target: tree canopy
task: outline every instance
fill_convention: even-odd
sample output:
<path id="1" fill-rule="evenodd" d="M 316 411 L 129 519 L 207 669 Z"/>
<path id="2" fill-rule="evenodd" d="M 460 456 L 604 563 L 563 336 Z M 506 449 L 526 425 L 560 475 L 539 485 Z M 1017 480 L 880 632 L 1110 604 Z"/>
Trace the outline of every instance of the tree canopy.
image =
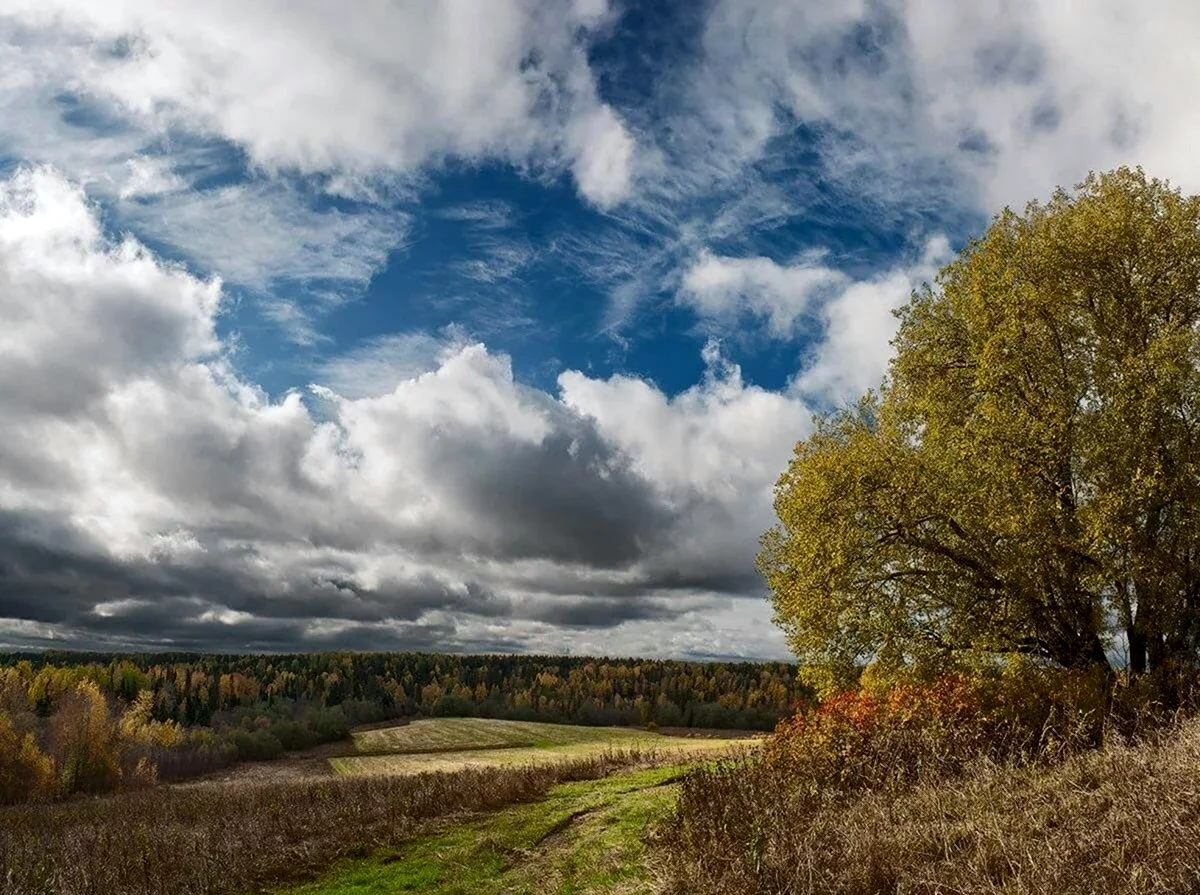
<path id="1" fill-rule="evenodd" d="M 775 491 L 778 525 L 764 535 L 759 561 L 791 644 L 804 662 L 846 671 L 867 661 L 904 664 L 962 654 L 1025 653 L 1066 667 L 1111 666 L 1123 651 L 1132 675 L 1194 659 L 1200 642 L 1200 461 L 1197 448 L 1200 401 L 1200 200 L 1133 169 L 1097 175 L 1019 213 L 1007 209 L 903 308 L 888 378 L 853 407 L 818 418 L 813 435 L 800 442 Z"/>

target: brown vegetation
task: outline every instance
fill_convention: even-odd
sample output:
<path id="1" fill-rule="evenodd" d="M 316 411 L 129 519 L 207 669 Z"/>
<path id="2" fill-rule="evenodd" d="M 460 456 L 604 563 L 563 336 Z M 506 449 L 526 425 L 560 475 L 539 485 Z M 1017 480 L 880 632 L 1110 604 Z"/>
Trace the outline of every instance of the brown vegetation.
<path id="1" fill-rule="evenodd" d="M 663 890 L 668 895 L 762 893 L 861 895 L 954 893 L 958 895 L 1153 895 L 1200 891 L 1200 791 L 1195 784 L 1200 761 L 1200 723 L 1192 721 L 1154 744 L 1110 745 L 1053 765 L 976 764 L 966 774 L 853 793 L 832 789 L 802 791 L 780 777 L 768 764 L 728 765 L 686 779 L 677 815 L 658 834 Z"/>
<path id="2" fill-rule="evenodd" d="M 1171 893 L 1200 890 L 1200 791 L 1193 785 L 1200 762 L 1200 721 L 1162 712 L 1144 678 L 1109 691 L 1102 676 L 1011 663 L 990 673 L 950 674 L 923 681 L 865 676 L 859 688 L 829 698 L 780 725 L 761 754 L 700 769 L 684 781 L 676 813 L 655 833 L 667 895 L 722 893 L 881 895 L 888 893 L 1005 893 L 1069 895 L 1073 893 Z"/>
<path id="3" fill-rule="evenodd" d="M 245 783 L 158 787 L 109 797 L 55 804 L 0 809 L 0 895 L 166 895 L 242 893 L 307 875 L 344 856 L 359 855 L 402 842 L 419 830 L 424 821 L 458 813 L 483 811 L 537 798 L 555 783 L 601 776 L 616 768 L 647 760 L 645 752 L 615 752 L 552 766 L 475 769 L 406 777 L 370 777 L 300 780 L 259 785 Z"/>

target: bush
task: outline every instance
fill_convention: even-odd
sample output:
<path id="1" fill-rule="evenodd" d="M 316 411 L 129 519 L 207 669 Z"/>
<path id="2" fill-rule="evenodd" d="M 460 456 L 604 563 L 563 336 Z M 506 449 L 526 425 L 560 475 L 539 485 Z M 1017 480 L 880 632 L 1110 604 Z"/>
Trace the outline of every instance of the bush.
<path id="1" fill-rule="evenodd" d="M 298 721 L 292 720 L 275 721 L 269 728 L 269 733 L 278 739 L 284 750 L 291 751 L 297 751 L 307 748 L 317 742 L 318 738 L 310 728 Z"/>
<path id="2" fill-rule="evenodd" d="M 350 724 L 342 710 L 339 708 L 317 710 L 313 712 L 308 723 L 318 742 L 331 742 L 347 738 L 350 733 Z"/>
<path id="3" fill-rule="evenodd" d="M 236 750 L 238 758 L 244 760 L 265 760 L 277 757 L 283 753 L 284 748 L 279 739 L 268 730 L 262 729 L 255 730 L 235 729 L 228 734 L 228 741 Z"/>
<path id="4" fill-rule="evenodd" d="M 767 761 L 786 766 L 786 774 L 799 786 L 848 789 L 881 786 L 960 771 L 966 764 L 985 758 L 993 761 L 1053 759 L 1097 745 L 1108 716 L 1109 687 L 1101 676 L 1082 672 L 1065 672 L 1016 661 L 974 673 L 953 672 L 926 679 L 915 673 L 896 677 L 865 673 L 860 687 L 834 695 L 780 723 L 764 748 Z"/>

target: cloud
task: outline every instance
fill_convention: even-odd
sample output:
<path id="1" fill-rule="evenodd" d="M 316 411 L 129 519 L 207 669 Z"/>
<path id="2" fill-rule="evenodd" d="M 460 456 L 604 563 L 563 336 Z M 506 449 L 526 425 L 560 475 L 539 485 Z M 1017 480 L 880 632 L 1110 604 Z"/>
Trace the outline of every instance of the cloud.
<path id="1" fill-rule="evenodd" d="M 147 131 L 166 133 L 173 128 L 224 139 L 244 148 L 253 164 L 266 169 L 340 175 L 340 182 L 414 172 L 448 157 L 553 165 L 561 155 L 573 169 L 583 196 L 604 206 L 620 199 L 627 188 L 633 146 L 621 123 L 599 99 L 585 49 L 590 35 L 610 18 L 606 2 L 565 3 L 536 0 L 496 0 L 482 17 L 475 3 L 451 0 L 434 4 L 364 3 L 349 17 L 334 3 L 194 3 L 172 0 L 143 0 L 103 6 L 82 0 L 13 0 L 3 13 L 19 30 L 20 45 L 31 45 L 67 88 L 114 106 Z"/>
<path id="2" fill-rule="evenodd" d="M 919 257 L 858 279 L 824 263 L 820 255 L 810 254 L 791 264 L 781 264 L 765 257 L 729 258 L 702 251 L 683 275 L 678 297 L 717 332 L 735 332 L 744 326 L 746 316 L 765 321 L 769 335 L 782 340 L 808 339 L 809 347 L 791 389 L 817 406 L 849 400 L 880 383 L 892 352 L 890 343 L 898 322 L 894 313 L 922 284 L 932 283 L 939 268 L 952 258 L 948 238 L 940 235 L 927 239 Z"/>
<path id="3" fill-rule="evenodd" d="M 333 393 L 348 398 L 377 397 L 393 392 L 400 383 L 436 369 L 441 359 L 456 352 L 470 342 L 458 327 L 451 327 L 438 337 L 424 332 L 398 333 L 372 337 L 353 349 L 324 361 L 317 370 L 317 381 Z"/>
<path id="4" fill-rule="evenodd" d="M 743 312 L 766 318 L 771 335 L 781 339 L 793 335 L 797 319 L 822 298 L 844 287 L 848 279 L 845 274 L 821 263 L 820 255 L 811 255 L 793 264 L 783 265 L 764 257 L 739 258 L 719 257 L 705 250 L 684 274 L 679 298 L 693 307 L 700 316 L 736 323 Z"/>
<path id="5" fill-rule="evenodd" d="M 82 192 L 49 168 L 24 169 L 0 185 L 0 331 L 3 380 L 30 384 L 0 396 L 7 434 L 0 455 L 0 642 L 253 648 L 344 645 L 563 649 L 577 644 L 570 632 L 609 629 L 608 650 L 641 650 L 665 630 L 692 651 L 708 617 L 759 591 L 750 563 L 753 536 L 769 516 L 770 485 L 807 413 L 798 401 L 747 386 L 713 346 L 706 354 L 710 372 L 698 386 L 671 399 L 640 379 L 565 373 L 556 395 L 518 383 L 507 358 L 448 333 L 422 362 L 393 370 L 389 389 L 359 389 L 367 367 L 433 347 L 421 338 L 373 342 L 328 370 L 312 401 L 296 391 L 274 400 L 232 370 L 216 332 L 223 305 L 221 282 L 200 280 L 129 239 L 111 242 Z M 760 653 L 757 622 L 727 641 L 728 648 Z"/>
<path id="6" fill-rule="evenodd" d="M 572 121 L 569 127 L 568 136 L 574 158 L 572 169 L 580 192 L 604 209 L 617 204 L 629 196 L 633 174 L 635 143 L 625 126 L 608 106 L 598 105 L 587 114 Z"/>
<path id="7" fill-rule="evenodd" d="M 848 401 L 879 385 L 892 354 L 891 342 L 899 322 L 893 313 L 909 299 L 913 291 L 925 284 L 932 284 L 939 268 L 951 260 L 949 241 L 943 236 L 935 236 L 926 241 L 920 258 L 910 265 L 904 265 L 848 285 L 820 310 L 824 326 L 823 337 L 810 353 L 806 366 L 793 382 L 792 388 L 813 400 L 838 403 Z"/>
<path id="8" fill-rule="evenodd" d="M 703 59 L 690 79 L 698 86 L 695 100 L 718 133 L 741 135 L 740 150 L 757 157 L 774 138 L 799 122 L 816 131 L 827 175 L 851 184 L 857 192 L 931 208 L 948 200 L 990 211 L 1005 203 L 1018 204 L 1079 180 L 1089 170 L 1136 162 L 1193 190 L 1200 182 L 1190 155 L 1198 134 L 1187 85 L 1195 79 L 1194 36 L 1200 24 L 1200 8 L 1186 0 L 1161 0 L 1133 7 L 1118 0 L 1102 0 L 1083 10 L 1071 4 L 999 0 L 959 5 L 938 0 L 813 3 L 806 0 L 720 0 L 706 19 Z"/>
<path id="9" fill-rule="evenodd" d="M 356 296 L 406 237 L 410 218 L 400 210 L 370 204 L 345 210 L 317 200 L 302 185 L 284 178 L 241 176 L 236 159 L 225 146 L 177 132 L 159 133 L 153 123 L 122 117 L 109 98 L 100 99 L 80 94 L 81 67 L 98 48 L 80 38 L 70 40 L 63 36 L 60 19 L 35 17 L 32 24 L 19 24 L 29 18 L 7 7 L 0 14 L 0 68 L 6 73 L 0 81 L 0 151 L 26 162 L 48 164 L 64 172 L 95 199 L 106 201 L 108 211 L 123 227 L 142 234 L 190 264 L 196 270 L 258 293 L 273 293 L 290 285 L 317 283 L 327 295 Z"/>

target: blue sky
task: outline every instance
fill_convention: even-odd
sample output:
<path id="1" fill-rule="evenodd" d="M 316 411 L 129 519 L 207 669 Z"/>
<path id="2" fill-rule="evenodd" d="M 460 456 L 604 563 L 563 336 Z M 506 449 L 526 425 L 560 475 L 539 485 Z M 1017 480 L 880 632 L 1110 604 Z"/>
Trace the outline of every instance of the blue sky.
<path id="1" fill-rule="evenodd" d="M 338 3 L 6 0 L 0 7 L 0 416 L 11 439 L 0 453 L 0 645 L 234 649 L 396 648 L 608 652 L 682 656 L 782 656 L 787 652 L 753 568 L 756 538 L 771 522 L 771 487 L 813 414 L 852 400 L 885 374 L 895 309 L 997 211 L 1077 181 L 1090 169 L 1133 163 L 1194 188 L 1196 8 L 1184 2 L 1066 4 L 1034 2 L 722 0 L 694 3 L 521 0 Z"/>

